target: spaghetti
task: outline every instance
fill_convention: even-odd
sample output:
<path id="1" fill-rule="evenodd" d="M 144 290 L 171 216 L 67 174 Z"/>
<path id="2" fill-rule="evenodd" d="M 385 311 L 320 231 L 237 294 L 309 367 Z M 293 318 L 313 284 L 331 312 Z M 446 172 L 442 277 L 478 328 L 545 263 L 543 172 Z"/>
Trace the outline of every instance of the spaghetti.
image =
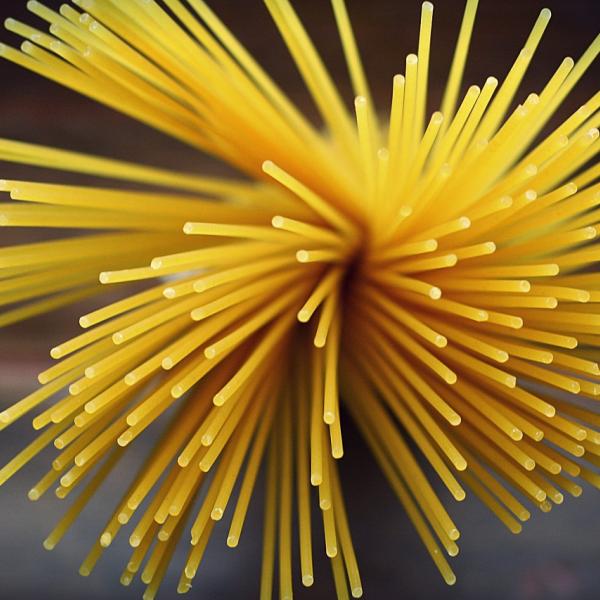
<path id="1" fill-rule="evenodd" d="M 374 105 L 344 0 L 331 3 L 356 99 L 348 108 L 289 0 L 264 0 L 321 115 L 322 130 L 307 120 L 203 0 L 77 0 L 54 11 L 33 0 L 26 7 L 49 26 L 47 32 L 9 18 L 5 27 L 25 39 L 19 49 L 0 44 L 0 56 L 228 162 L 248 177 L 238 180 L 204 177 L 4 139 L 0 140 L 0 160 L 143 184 L 141 190 L 2 180 L 1 227 L 58 227 L 85 231 L 74 237 L 0 248 L 0 325 L 5 325 L 94 296 L 115 283 L 151 281 L 151 286 L 80 316 L 81 333 L 50 350 L 57 363 L 39 374 L 40 388 L 0 413 L 1 430 L 31 412 L 38 437 L 0 470 L 1 484 L 52 443 L 60 453 L 28 495 L 34 501 L 54 487 L 58 498 L 81 492 L 43 544 L 53 549 L 135 440 L 169 411 L 173 415 L 121 497 L 79 571 L 88 576 L 104 551 L 130 521 L 132 554 L 120 578 L 128 586 L 139 573 L 148 600 L 155 596 L 181 536 L 190 547 L 177 590 L 189 592 L 217 520 L 231 519 L 226 544 L 237 547 L 262 463 L 267 465 L 261 599 L 271 598 L 276 573 L 281 599 L 291 599 L 296 575 L 305 587 L 314 583 L 313 556 L 323 551 L 330 559 L 338 598 L 361 597 L 363 590 L 336 462 L 344 455 L 342 417 L 353 418 L 447 584 L 456 580 L 445 555 L 456 556 L 459 531 L 420 464 L 424 462 L 458 502 L 472 493 L 514 534 L 536 509 L 545 511 L 582 491 L 581 480 L 599 488 L 600 418 L 594 406 L 600 397 L 600 370 L 594 356 L 600 340 L 600 278 L 589 270 L 600 258 L 595 242 L 600 226 L 600 169 L 590 163 L 598 150 L 600 92 L 540 141 L 533 142 L 600 51 L 598 37 L 577 61 L 564 59 L 541 92 L 512 103 L 551 16 L 544 8 L 503 83 L 491 77 L 459 96 L 478 0 L 468 0 L 440 112 L 426 115 L 433 5 L 423 3 L 417 53 L 406 56 L 405 72 L 393 78 L 390 113 L 383 119 Z M 319 544 L 310 524 L 312 510 L 319 512 L 322 532 Z M 299 568 L 293 560 L 297 529 Z"/>

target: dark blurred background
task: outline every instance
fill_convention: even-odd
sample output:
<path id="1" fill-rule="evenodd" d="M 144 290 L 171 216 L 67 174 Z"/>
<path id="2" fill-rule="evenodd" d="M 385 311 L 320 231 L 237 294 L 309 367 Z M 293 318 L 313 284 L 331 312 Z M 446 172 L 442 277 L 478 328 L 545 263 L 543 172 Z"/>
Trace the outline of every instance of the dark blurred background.
<path id="1" fill-rule="evenodd" d="M 351 524 L 367 598 L 530 600 L 599 598 L 600 582 L 600 494 L 588 487 L 580 499 L 569 498 L 548 515 L 537 512 L 518 537 L 509 533 L 475 499 L 455 504 L 441 491 L 461 532 L 461 554 L 451 562 L 459 578 L 453 589 L 444 585 L 403 511 L 348 420 L 344 430 L 347 454 L 341 465 Z M 78 566 L 104 524 L 136 463 L 149 435 L 126 458 L 62 542 L 51 554 L 40 544 L 66 508 L 50 493 L 34 505 L 25 494 L 47 468 L 51 454 L 44 454 L 0 489 L 0 598 L 114 599 L 140 597 L 143 588 L 125 589 L 117 581 L 129 555 L 125 530 L 103 557 L 88 580 L 77 575 Z M 203 173 L 228 173 L 228 169 L 215 161 L 68 90 L 3 61 L 0 65 L 0 136 Z M 565 55 L 577 58 L 600 30 L 600 3 L 596 0 L 481 0 L 464 85 L 483 83 L 488 75 L 504 78 L 542 7 L 548 6 L 554 15 L 518 95 L 519 102 L 531 91 L 539 92 Z M 420 3 L 414 0 L 348 0 L 348 7 L 379 109 L 388 110 L 392 75 L 402 71 L 406 53 L 416 52 Z M 80 305 L 0 330 L 0 410 L 35 389 L 35 375 L 50 364 L 47 348 L 77 332 L 76 320 L 87 307 Z M 262 519 L 262 493 L 259 485 L 238 551 L 225 547 L 226 528 L 217 527 L 190 596 L 214 600 L 257 597 Z M 314 119 L 315 113 L 306 91 L 261 1 L 214 0 L 209 2 L 288 93 Z M 429 111 L 438 109 L 462 15 L 463 1 L 443 0 L 435 3 L 430 80 Z M 328 0 L 296 0 L 295 5 L 350 105 L 352 96 Z M 28 418 L 0 433 L 0 463 L 6 462 L 33 437 Z M 328 599 L 334 596 L 328 564 L 321 557 L 321 537 L 316 537 L 317 579 L 312 591 L 296 586 L 297 598 Z M 600 71 L 597 61 L 564 104 L 560 117 L 570 114 L 597 91 Z M 0 21 L 11 15 L 44 29 L 46 25 L 25 10 L 25 0 L 0 0 Z M 66 180 L 64 175 L 1 163 L 0 177 Z M 173 598 L 183 556 L 183 546 L 175 557 L 160 593 L 161 598 Z M 39 231 L 1 231 L 0 245 L 37 238 Z M 6 31 L 0 38 L 14 46 L 18 41 Z M 46 5 L 57 8 L 60 3 L 49 0 Z M 106 297 L 94 301 L 98 305 L 110 300 Z"/>

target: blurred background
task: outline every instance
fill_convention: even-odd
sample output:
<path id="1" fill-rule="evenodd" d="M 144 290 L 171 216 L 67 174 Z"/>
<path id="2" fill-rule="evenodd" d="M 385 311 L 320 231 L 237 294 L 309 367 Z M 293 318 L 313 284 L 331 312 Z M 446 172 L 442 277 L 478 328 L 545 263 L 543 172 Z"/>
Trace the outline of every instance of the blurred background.
<path id="1" fill-rule="evenodd" d="M 354 539 L 367 598 L 528 600 L 597 599 L 600 580 L 600 493 L 588 487 L 578 500 L 569 498 L 549 514 L 535 513 L 520 536 L 513 536 L 474 499 L 457 504 L 440 491 L 461 531 L 460 555 L 451 562 L 459 581 L 449 589 L 436 571 L 411 524 L 348 420 L 343 429 L 347 451 L 341 467 Z M 144 588 L 125 589 L 117 581 L 129 555 L 125 532 L 111 545 L 88 580 L 77 575 L 78 566 L 100 532 L 154 432 L 149 432 L 123 462 L 55 551 L 47 553 L 40 544 L 66 509 L 50 492 L 35 504 L 28 501 L 25 494 L 47 468 L 52 454 L 43 454 L 0 489 L 0 598 L 114 599 L 140 597 Z M 3 61 L 0 65 L 0 136 L 201 173 L 228 173 L 227 167 L 75 93 Z M 566 54 L 577 58 L 600 31 L 600 3 L 596 0 L 481 0 L 463 86 L 482 83 L 492 74 L 502 81 L 542 7 L 549 7 L 554 15 L 517 97 L 520 102 L 531 91 L 539 92 Z M 405 55 L 417 49 L 420 2 L 413 0 L 348 0 L 348 7 L 379 110 L 388 111 L 392 76 L 403 69 Z M 90 306 L 79 305 L 0 330 L 0 410 L 36 388 L 36 374 L 50 364 L 48 348 L 77 332 L 77 317 Z M 262 489 L 259 483 L 238 551 L 225 546 L 226 528 L 217 526 L 190 596 L 215 600 L 257 597 L 262 525 Z M 210 4 L 307 114 L 317 118 L 310 99 L 261 0 L 212 0 Z M 463 0 L 441 0 L 435 4 L 430 75 L 429 112 L 438 109 L 463 11 Z M 350 107 L 352 96 L 328 0 L 296 0 L 295 5 Z M 28 418 L 0 433 L 0 463 L 4 463 L 34 438 Z M 600 67 L 598 60 L 570 95 L 554 122 L 574 111 L 598 90 Z M 309 591 L 296 586 L 297 598 L 328 599 L 334 596 L 327 560 L 317 560 L 316 583 Z M 65 175 L 0 163 L 0 177 L 66 181 Z M 25 10 L 25 0 L 0 0 L 0 21 L 11 15 L 46 30 L 46 25 Z M 176 556 L 158 597 L 174 598 L 184 547 Z M 45 232 L 1 230 L 0 246 L 46 236 Z M 0 39 L 14 46 L 19 41 L 6 31 Z M 112 300 L 109 294 L 92 301 L 96 307 Z M 56 9 L 61 3 L 50 0 L 45 4 Z"/>

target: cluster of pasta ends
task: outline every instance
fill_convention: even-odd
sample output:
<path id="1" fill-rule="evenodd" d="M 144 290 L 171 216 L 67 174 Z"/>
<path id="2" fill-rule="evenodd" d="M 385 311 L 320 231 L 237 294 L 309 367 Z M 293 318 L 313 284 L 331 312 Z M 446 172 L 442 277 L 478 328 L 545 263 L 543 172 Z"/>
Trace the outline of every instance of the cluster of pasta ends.
<path id="1" fill-rule="evenodd" d="M 373 102 L 344 0 L 330 0 L 355 97 L 353 106 L 344 101 L 289 0 L 264 0 L 321 117 L 319 125 L 307 119 L 203 0 L 74 0 L 56 12 L 34 0 L 26 5 L 48 31 L 9 18 L 4 25 L 23 40 L 20 49 L 0 44 L 0 56 L 138 120 L 240 170 L 241 178 L 208 177 L 0 138 L 0 160 L 93 177 L 98 185 L 1 180 L 0 227 L 56 229 L 48 240 L 0 247 L 0 325 L 7 325 L 73 304 L 95 309 L 80 317 L 81 333 L 51 348 L 54 364 L 38 375 L 41 387 L 0 413 L 0 430 L 38 408 L 32 422 L 38 436 L 0 470 L 2 484 L 50 445 L 57 451 L 51 465 L 28 494 L 35 501 L 52 488 L 58 498 L 76 497 L 43 544 L 52 550 L 140 436 L 152 441 L 147 458 L 121 491 L 113 477 L 115 504 L 79 570 L 87 576 L 121 530 L 128 527 L 132 553 L 120 577 L 125 586 L 140 574 L 147 600 L 154 598 L 182 535 L 188 550 L 176 590 L 189 592 L 216 524 L 226 519 L 225 544 L 237 547 L 257 481 L 265 481 L 260 599 L 270 599 L 276 578 L 279 598 L 291 600 L 295 577 L 306 587 L 314 584 L 313 552 L 329 556 L 338 599 L 364 593 L 337 466 L 344 453 L 341 418 L 353 420 L 447 584 L 456 582 L 447 558 L 457 555 L 459 533 L 447 501 L 476 497 L 514 534 L 534 510 L 549 511 L 567 495 L 578 497 L 584 482 L 600 488 L 600 371 L 596 359 L 600 336 L 600 245 L 600 165 L 592 163 L 598 148 L 600 92 L 558 125 L 550 120 L 600 51 L 600 37 L 576 61 L 565 57 L 540 91 L 518 98 L 520 85 L 549 21 L 551 11 L 543 9 L 502 84 L 495 77 L 460 91 L 478 0 L 468 0 L 440 110 L 428 116 L 428 77 L 433 5 L 422 4 L 417 52 L 406 57 L 404 74 L 394 75 L 390 108 L 380 113 Z M 106 291 L 123 290 L 118 301 L 91 300 Z"/>

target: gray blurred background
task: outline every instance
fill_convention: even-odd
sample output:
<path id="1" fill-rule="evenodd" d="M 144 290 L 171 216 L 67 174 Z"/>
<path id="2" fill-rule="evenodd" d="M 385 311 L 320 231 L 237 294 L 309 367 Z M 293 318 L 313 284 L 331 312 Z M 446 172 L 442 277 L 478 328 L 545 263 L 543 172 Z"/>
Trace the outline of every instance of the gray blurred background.
<path id="1" fill-rule="evenodd" d="M 600 579 L 600 494 L 588 486 L 580 499 L 570 499 L 547 515 L 536 512 L 519 537 L 508 533 L 475 499 L 456 504 L 440 491 L 461 531 L 460 554 L 452 563 L 459 581 L 450 589 L 442 581 L 404 513 L 348 420 L 344 424 L 346 454 L 341 469 L 366 598 L 532 600 L 598 598 Z M 50 492 L 36 504 L 27 501 L 26 492 L 46 470 L 52 455 L 45 453 L 0 489 L 0 598 L 121 599 L 141 596 L 143 587 L 123 588 L 117 580 L 129 556 L 127 527 L 100 561 L 90 579 L 77 576 L 77 568 L 103 526 L 145 447 L 151 444 L 152 431 L 128 455 L 59 546 L 50 554 L 40 544 L 66 508 Z M 227 167 L 89 100 L 5 62 L 0 62 L 0 136 L 47 144 L 200 173 L 228 173 Z M 502 79 L 523 43 L 541 7 L 548 6 L 554 15 L 518 96 L 540 90 L 564 56 L 578 57 L 600 29 L 600 3 L 596 0 L 481 0 L 464 85 L 483 83 L 490 74 Z M 348 7 L 380 110 L 387 110 L 393 73 L 402 71 L 405 54 L 416 51 L 420 3 L 414 0 L 348 0 Z M 47 348 L 75 334 L 77 317 L 90 306 L 79 305 L 0 330 L 0 410 L 35 389 L 35 375 L 50 364 Z M 217 527 L 190 597 L 216 600 L 257 597 L 262 525 L 262 491 L 254 498 L 242 541 L 236 552 L 225 547 L 226 523 Z M 211 4 L 308 115 L 316 117 L 311 102 L 260 0 L 212 0 Z M 435 3 L 429 109 L 438 108 L 462 14 L 463 1 L 443 0 Z M 295 4 L 349 104 L 352 98 L 328 0 L 297 0 Z M 25 419 L 0 433 L 0 463 L 6 462 L 33 437 L 29 419 Z M 597 91 L 600 72 L 598 61 L 567 100 L 560 115 L 568 115 Z M 323 558 L 316 562 L 316 583 L 309 592 L 296 585 L 297 598 L 329 599 L 334 595 L 328 564 Z M 64 175 L 1 163 L 0 177 L 64 180 Z M 12 15 L 46 28 L 24 9 L 24 0 L 0 0 L 0 20 Z M 173 599 L 184 550 L 182 543 L 158 596 Z M 43 231 L 1 231 L 0 245 L 43 237 Z M 0 39 L 15 45 L 13 34 L 4 31 Z M 316 556 L 322 555 L 320 532 L 316 538 Z M 112 300 L 108 294 L 94 301 L 95 306 Z M 57 8 L 60 3 L 49 0 L 46 5 Z"/>

